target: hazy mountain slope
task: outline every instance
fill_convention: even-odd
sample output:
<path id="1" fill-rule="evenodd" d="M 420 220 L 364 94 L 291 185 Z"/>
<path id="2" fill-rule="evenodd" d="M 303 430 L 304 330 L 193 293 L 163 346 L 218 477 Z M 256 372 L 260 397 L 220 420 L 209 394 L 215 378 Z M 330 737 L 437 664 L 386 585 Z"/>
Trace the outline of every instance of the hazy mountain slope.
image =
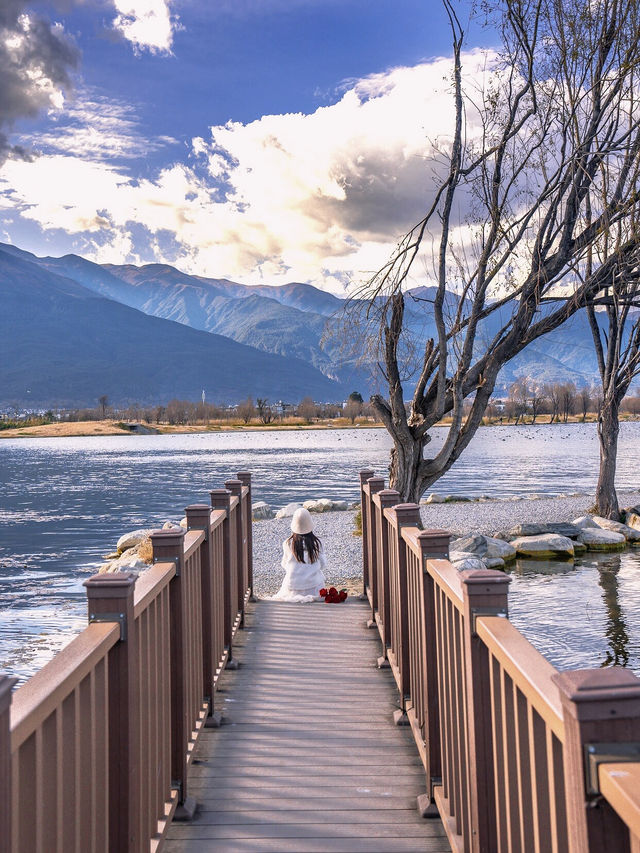
<path id="1" fill-rule="evenodd" d="M 0 323 L 0 403 L 20 403 L 35 406 L 94 405 L 98 396 L 106 393 L 113 402 L 164 402 L 173 397 L 197 400 L 204 388 L 209 401 L 232 402 L 250 394 L 294 402 L 309 394 L 320 400 L 342 399 L 345 390 L 304 362 L 260 352 L 216 334 L 197 331 L 180 324 L 153 317 L 96 294 L 72 280 L 61 277 L 33 263 L 0 251 L 0 297 L 4 306 Z"/>

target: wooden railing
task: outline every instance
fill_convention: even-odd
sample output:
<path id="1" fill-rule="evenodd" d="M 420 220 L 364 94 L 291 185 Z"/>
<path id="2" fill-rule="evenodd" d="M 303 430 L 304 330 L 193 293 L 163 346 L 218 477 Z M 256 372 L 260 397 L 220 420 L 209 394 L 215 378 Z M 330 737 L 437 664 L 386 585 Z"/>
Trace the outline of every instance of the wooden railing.
<path id="1" fill-rule="evenodd" d="M 171 529 L 152 533 L 153 565 L 136 579 L 131 573 L 98 574 L 86 581 L 90 625 L 10 697 L 14 679 L 0 676 L 0 853 L 136 853 L 160 849 L 169 821 L 192 817 L 195 803 L 188 790 L 187 772 L 201 728 L 221 722 L 214 700 L 219 674 L 233 663 L 233 638 L 242 621 L 252 585 L 251 504 L 251 475 L 243 471 L 223 489 L 211 491 L 211 505 L 197 504 L 186 508 L 187 531 Z"/>
<path id="2" fill-rule="evenodd" d="M 368 470 L 361 473 L 364 585 L 371 608 L 370 626 L 378 629 L 383 650 L 378 664 L 391 666 L 400 694 L 396 721 L 409 723 L 425 769 L 427 792 L 418 802 L 424 816 L 440 814 L 454 851 L 534 851 L 538 853 L 600 853 L 604 851 L 640 853 L 640 680 L 627 670 L 617 667 L 559 673 L 508 620 L 508 575 L 494 570 L 457 571 L 448 560 L 449 534 L 441 530 L 422 530 L 418 505 L 399 503 L 399 494 L 384 488 L 384 481 Z"/>

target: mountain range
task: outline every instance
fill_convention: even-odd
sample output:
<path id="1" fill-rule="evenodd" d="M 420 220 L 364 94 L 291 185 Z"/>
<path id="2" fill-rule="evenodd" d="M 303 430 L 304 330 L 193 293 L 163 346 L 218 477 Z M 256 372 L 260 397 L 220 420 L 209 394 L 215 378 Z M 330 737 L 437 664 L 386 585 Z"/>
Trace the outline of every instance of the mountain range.
<path id="1" fill-rule="evenodd" d="M 0 322 L 0 406 L 92 406 L 103 393 L 114 403 L 161 403 L 173 398 L 197 400 L 204 389 L 208 401 L 234 403 L 250 395 L 295 403 L 306 395 L 321 401 L 340 401 L 353 389 L 366 396 L 372 389 L 371 371 L 358 364 L 358 352 L 345 352 L 339 336 L 331 335 L 345 300 L 303 282 L 281 286 L 251 285 L 186 274 L 169 265 L 99 265 L 75 255 L 42 258 L 8 244 L 0 244 L 0 294 L 4 308 Z M 583 312 L 554 332 L 537 341 L 503 369 L 496 392 L 501 393 L 523 373 L 540 382 L 574 381 L 578 386 L 592 382 L 598 373 L 588 323 Z M 411 292 L 416 299 L 407 299 L 407 322 L 418 337 L 433 333 L 431 318 L 424 312 L 424 300 L 431 298 L 428 287 Z M 498 317 L 484 328 L 488 339 Z"/>

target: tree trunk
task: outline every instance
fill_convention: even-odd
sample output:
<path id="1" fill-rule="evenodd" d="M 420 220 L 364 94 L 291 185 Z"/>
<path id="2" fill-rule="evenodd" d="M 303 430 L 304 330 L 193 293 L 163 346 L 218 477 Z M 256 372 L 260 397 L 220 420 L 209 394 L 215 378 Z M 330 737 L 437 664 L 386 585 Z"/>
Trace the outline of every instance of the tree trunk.
<path id="1" fill-rule="evenodd" d="M 600 445 L 600 465 L 598 482 L 596 490 L 596 505 L 599 516 L 619 521 L 619 509 L 617 496 L 615 488 L 615 478 L 619 429 L 619 408 L 615 399 L 606 398 L 603 403 L 598 418 L 598 434 Z"/>
<path id="2" fill-rule="evenodd" d="M 394 447 L 391 452 L 390 473 L 390 488 L 397 490 L 400 494 L 402 502 L 419 503 L 422 492 L 422 483 L 420 475 L 420 466 L 423 460 L 424 443 L 417 440 L 404 444 L 394 438 Z"/>

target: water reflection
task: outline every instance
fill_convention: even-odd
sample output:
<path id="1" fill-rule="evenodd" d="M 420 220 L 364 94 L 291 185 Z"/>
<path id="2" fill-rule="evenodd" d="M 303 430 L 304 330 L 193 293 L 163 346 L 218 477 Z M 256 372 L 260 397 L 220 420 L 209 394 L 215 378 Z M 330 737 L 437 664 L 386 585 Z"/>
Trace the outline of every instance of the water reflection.
<path id="1" fill-rule="evenodd" d="M 616 665 L 627 666 L 629 662 L 629 637 L 619 597 L 619 582 L 618 577 L 621 567 L 621 560 L 619 555 L 613 555 L 598 566 L 599 583 L 603 591 L 603 598 L 607 615 L 606 635 L 609 646 L 604 660 L 601 665 L 603 667 Z"/>

